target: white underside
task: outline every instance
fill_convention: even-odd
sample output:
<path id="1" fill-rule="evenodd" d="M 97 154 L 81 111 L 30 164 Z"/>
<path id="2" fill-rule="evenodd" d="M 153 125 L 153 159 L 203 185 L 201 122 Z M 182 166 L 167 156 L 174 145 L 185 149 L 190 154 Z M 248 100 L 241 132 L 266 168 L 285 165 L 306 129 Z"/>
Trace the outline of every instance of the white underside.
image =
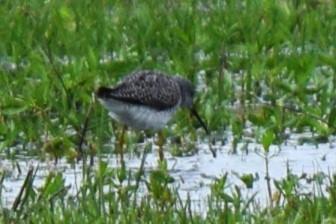
<path id="1" fill-rule="evenodd" d="M 110 111 L 109 115 L 115 120 L 132 128 L 140 130 L 147 130 L 152 129 L 157 130 L 162 129 L 164 125 L 168 122 L 179 107 L 179 104 L 172 108 L 167 111 L 158 111 L 151 108 L 139 105 L 140 106 L 135 106 L 130 104 L 124 103 L 111 99 L 106 100 L 102 99 L 98 100 Z"/>

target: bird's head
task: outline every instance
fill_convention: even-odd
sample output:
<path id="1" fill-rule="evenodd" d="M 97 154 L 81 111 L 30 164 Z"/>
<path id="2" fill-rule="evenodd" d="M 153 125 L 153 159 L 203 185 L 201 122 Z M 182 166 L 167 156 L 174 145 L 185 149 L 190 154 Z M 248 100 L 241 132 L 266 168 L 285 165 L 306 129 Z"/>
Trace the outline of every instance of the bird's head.
<path id="1" fill-rule="evenodd" d="M 180 89 L 181 95 L 181 102 L 180 106 L 183 108 L 189 109 L 192 115 L 195 116 L 198 121 L 204 129 L 208 135 L 209 133 L 209 132 L 205 124 L 197 112 L 195 108 L 193 100 L 195 95 L 195 89 L 191 82 L 188 80 L 178 76 L 175 76 L 174 78 L 178 84 Z"/>
<path id="2" fill-rule="evenodd" d="M 181 102 L 180 106 L 184 108 L 190 109 L 193 105 L 193 100 L 195 93 L 195 89 L 191 82 L 190 81 L 179 76 L 175 76 L 174 78 L 175 80 L 178 84 L 180 89 L 181 95 Z"/>

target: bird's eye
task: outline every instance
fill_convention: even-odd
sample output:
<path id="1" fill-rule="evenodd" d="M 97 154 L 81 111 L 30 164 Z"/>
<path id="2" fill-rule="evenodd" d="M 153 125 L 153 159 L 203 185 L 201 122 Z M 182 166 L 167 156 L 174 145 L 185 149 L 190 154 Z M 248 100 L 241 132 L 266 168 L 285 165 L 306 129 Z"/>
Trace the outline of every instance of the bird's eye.
<path id="1" fill-rule="evenodd" d="M 195 91 L 193 90 L 191 90 L 190 95 L 193 97 L 195 95 Z"/>

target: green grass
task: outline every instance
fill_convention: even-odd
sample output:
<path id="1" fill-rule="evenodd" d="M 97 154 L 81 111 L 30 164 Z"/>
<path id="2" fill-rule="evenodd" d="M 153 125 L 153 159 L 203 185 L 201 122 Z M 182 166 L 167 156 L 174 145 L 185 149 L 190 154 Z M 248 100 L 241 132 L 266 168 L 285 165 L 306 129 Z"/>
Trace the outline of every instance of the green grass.
<path id="1" fill-rule="evenodd" d="M 336 212 L 335 206 L 336 193 L 335 176 L 323 178 L 328 182 L 327 193 L 330 195 L 298 194 L 299 180 L 307 178 L 290 174 L 282 180 L 275 183 L 279 194 L 272 199 L 274 203 L 272 209 L 263 208 L 254 200 L 255 194 L 246 199 L 242 194 L 239 187 L 235 186 L 231 188 L 231 193 L 225 193 L 224 190 L 228 189 L 227 182 L 227 174 L 214 180 L 210 187 L 211 191 L 206 203 L 205 211 L 195 212 L 192 202 L 188 199 L 182 201 L 176 190 L 172 189 L 168 184 L 171 180 L 164 171 L 158 170 L 151 173 L 146 183 L 148 194 L 139 197 L 137 193 L 137 186 L 133 184 L 122 185 L 120 181 L 120 175 L 122 171 L 108 168 L 106 163 L 101 163 L 96 171 L 88 169 L 85 172 L 85 182 L 79 189 L 77 195 L 71 195 L 61 173 L 50 173 L 42 187 L 38 189 L 33 188 L 32 183 L 35 177 L 36 170 L 31 169 L 26 178 L 23 188 L 23 194 L 17 197 L 12 208 L 3 208 L 0 219 L 4 223 L 24 223 L 28 222 L 35 223 L 76 223 L 80 222 L 89 223 L 156 223 L 160 222 L 167 223 L 289 223 L 334 223 Z M 132 175 L 128 175 L 124 181 L 129 182 Z"/>
<path id="2" fill-rule="evenodd" d="M 43 149 L 53 150 L 48 139 L 63 140 L 67 148 L 79 149 L 83 142 L 89 146 L 91 156 L 109 151 L 104 146 L 117 132 L 117 125 L 108 122 L 107 111 L 93 102 L 92 94 L 99 84 L 114 84 L 125 74 L 138 69 L 157 69 L 173 74 L 179 73 L 199 85 L 207 85 L 196 98 L 201 116 L 205 118 L 214 138 L 222 138 L 223 130 L 234 133 L 232 148 L 234 152 L 244 136 L 244 129 L 249 122 L 256 127 L 253 137 L 267 150 L 270 144 L 280 144 L 286 140 L 285 130 L 301 133 L 308 130 L 317 135 L 316 143 L 328 141 L 328 137 L 335 134 L 336 120 L 336 111 L 334 107 L 336 76 L 335 75 L 336 13 L 335 2 L 326 0 L 278 1 L 257 0 L 253 1 L 199 1 L 189 0 L 180 2 L 166 1 L 97 1 L 79 0 L 69 1 L 15 0 L 1 2 L 0 8 L 0 150 L 4 151 L 11 147 L 21 146 L 31 155 L 45 156 Z M 242 222 L 269 223 L 320 223 L 336 223 L 335 206 L 334 178 L 330 177 L 330 195 L 325 197 L 293 195 L 270 210 L 258 209 L 250 210 L 253 199 L 243 199 L 237 191 L 234 197 L 220 194 L 221 189 L 213 190 L 208 207 L 209 211 L 205 217 L 189 213 L 189 201 L 181 202 L 177 193 L 166 184 L 166 174 L 153 177 L 147 185 L 159 185 L 157 192 L 166 192 L 164 196 L 154 192 L 148 197 L 137 198 L 135 189 L 131 186 L 106 193 L 101 191 L 105 184 L 113 185 L 114 177 L 123 181 L 134 178 L 123 168 L 112 170 L 104 168 L 104 172 L 96 173 L 87 170 L 87 180 L 75 198 L 68 195 L 61 174 L 49 178 L 40 193 L 29 188 L 31 181 L 25 186 L 27 198 L 15 209 L 3 209 L 1 220 L 5 222 L 19 222 L 27 217 L 30 222 L 57 223 L 77 223 L 81 222 L 160 223 L 222 223 Z M 190 132 L 188 139 L 195 140 L 198 135 L 204 138 L 204 133 L 195 131 L 192 127 L 196 123 L 184 118 L 185 114 L 181 110 L 174 119 L 175 126 L 170 130 L 165 130 L 167 137 Z M 186 145 L 186 151 L 193 147 L 191 142 Z M 175 147 L 174 153 L 182 155 Z M 54 152 L 58 156 L 64 153 Z M 88 121 L 87 130 L 84 122 Z"/>

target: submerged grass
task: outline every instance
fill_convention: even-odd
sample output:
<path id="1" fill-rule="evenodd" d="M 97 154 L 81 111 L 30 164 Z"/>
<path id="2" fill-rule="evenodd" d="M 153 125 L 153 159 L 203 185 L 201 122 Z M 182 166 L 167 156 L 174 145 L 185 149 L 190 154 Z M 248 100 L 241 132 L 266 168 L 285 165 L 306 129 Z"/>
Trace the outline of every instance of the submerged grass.
<path id="1" fill-rule="evenodd" d="M 316 143 L 328 141 L 328 137 L 334 134 L 336 125 L 335 94 L 335 46 L 336 10 L 334 2 L 321 0 L 285 1 L 197 1 L 189 0 L 180 2 L 164 1 L 102 1 L 75 0 L 71 1 L 15 1 L 3 1 L 0 5 L 0 96 L 0 149 L 6 151 L 11 158 L 15 158 L 15 147 L 22 148 L 31 155 L 43 156 L 45 150 L 57 157 L 67 154 L 73 159 L 79 156 L 73 149 L 80 150 L 84 144 L 91 157 L 107 151 L 105 145 L 117 136 L 117 125 L 108 121 L 107 112 L 95 104 L 89 109 L 93 102 L 92 94 L 99 83 L 113 84 L 128 72 L 139 69 L 158 69 L 172 74 L 179 73 L 193 81 L 198 87 L 197 103 L 202 116 L 206 119 L 214 139 L 224 141 L 223 131 L 231 131 L 234 136 L 232 151 L 236 151 L 238 143 L 242 141 L 246 125 L 253 125 L 252 137 L 262 144 L 266 153 L 270 144 L 280 144 L 286 140 L 286 130 L 293 132 L 311 131 L 317 135 Z M 304 223 L 335 223 L 335 180 L 331 175 L 327 196 L 288 194 L 283 183 L 276 184 L 285 203 L 275 204 L 272 209 L 257 208 L 253 199 L 244 199 L 236 188 L 233 195 L 223 194 L 225 178 L 214 182 L 206 214 L 202 215 L 191 212 L 190 201 L 181 201 L 177 193 L 169 187 L 169 176 L 164 166 L 153 174 L 146 185 L 151 195 L 138 198 L 136 188 L 126 180 L 135 179 L 124 166 L 117 170 L 110 170 L 101 162 L 97 173 L 84 169 L 86 180 L 76 196 L 69 195 L 62 174 L 48 176 L 45 186 L 37 192 L 30 187 L 35 176 L 28 176 L 27 185 L 22 186 L 26 193 L 18 198 L 17 207 L 3 208 L 1 222 L 19 222 L 25 218 L 31 222 L 60 223 L 96 222 L 101 223 L 111 222 L 130 223 L 134 222 L 224 223 L 241 222 L 270 223 Z M 192 140 L 196 140 L 198 136 L 204 137 L 204 133 L 195 131 L 190 127 L 197 125 L 184 118 L 184 113 L 180 111 L 174 119 L 179 122 L 164 134 L 178 137 L 171 140 L 178 145 L 172 151 L 178 155 L 189 154 L 194 149 Z M 139 137 L 130 135 L 131 143 Z M 185 132 L 190 132 L 187 137 L 182 138 Z"/>

